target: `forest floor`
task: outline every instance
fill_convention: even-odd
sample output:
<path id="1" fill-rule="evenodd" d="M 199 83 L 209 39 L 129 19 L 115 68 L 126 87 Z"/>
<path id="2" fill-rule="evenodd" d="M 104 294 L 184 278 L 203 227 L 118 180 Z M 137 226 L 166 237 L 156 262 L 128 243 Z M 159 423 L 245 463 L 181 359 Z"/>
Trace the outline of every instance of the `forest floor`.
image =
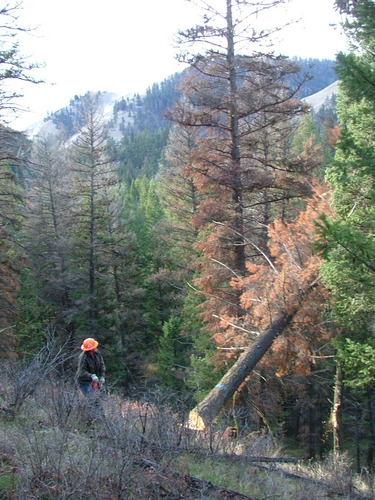
<path id="1" fill-rule="evenodd" d="M 341 499 L 366 500 L 374 499 L 373 478 L 354 474 L 349 460 L 345 456 L 314 463 L 306 462 L 285 456 L 285 452 L 272 436 L 258 433 L 236 438 L 229 435 L 227 429 L 211 429 L 206 432 L 191 431 L 184 424 L 184 416 L 171 410 L 169 406 L 161 401 L 131 401 L 115 395 L 106 394 L 90 402 L 73 387 L 45 382 L 15 406 L 16 386 L 9 380 L 7 386 L 3 385 L 0 400 L 0 498 L 10 500 L 32 499 L 115 500 L 199 499 L 300 500 Z"/>

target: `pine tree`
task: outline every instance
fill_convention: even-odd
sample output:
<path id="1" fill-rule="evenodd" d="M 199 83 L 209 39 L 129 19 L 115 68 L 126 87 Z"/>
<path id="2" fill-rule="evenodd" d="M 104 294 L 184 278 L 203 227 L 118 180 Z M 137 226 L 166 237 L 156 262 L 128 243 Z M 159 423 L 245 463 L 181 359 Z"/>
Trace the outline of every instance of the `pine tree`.
<path id="1" fill-rule="evenodd" d="M 23 257 L 23 252 L 21 252 L 18 243 L 22 219 L 22 212 L 21 207 L 23 190 L 18 179 L 8 161 L 0 159 L 0 184 L 1 188 L 0 201 L 0 252 L 1 256 L 0 267 L 0 322 L 2 359 L 16 358 L 16 355 L 14 331 L 18 316 L 17 297 L 20 287 L 20 275 Z M 0 128 L 0 136 L 3 145 L 7 143 L 7 135 L 6 130 Z M 6 152 L 4 149 L 0 154 L 6 156 Z"/>
<path id="2" fill-rule="evenodd" d="M 144 177 L 134 180 L 127 192 L 125 205 L 127 214 L 131 217 L 130 228 L 135 234 L 135 259 L 138 275 L 137 283 L 142 295 L 138 317 L 139 342 L 143 342 L 144 347 L 149 348 L 158 344 L 158 338 L 162 333 L 163 323 L 167 321 L 176 308 L 175 304 L 179 291 L 171 277 L 171 271 L 173 267 L 169 249 L 165 242 L 164 223 L 165 214 L 163 206 L 159 198 L 156 181 Z"/>
<path id="3" fill-rule="evenodd" d="M 191 285 L 197 269 L 197 263 L 201 257 L 195 247 L 199 231 L 194 221 L 198 211 L 200 195 L 192 177 L 189 173 L 190 156 L 195 147 L 199 131 L 175 125 L 171 131 L 164 161 L 161 167 L 158 181 L 158 191 L 165 208 L 166 217 L 163 222 L 164 232 L 164 242 L 170 250 L 171 264 L 169 271 L 169 279 L 180 292 L 175 304 L 176 309 L 180 315 L 180 334 L 185 340 L 183 346 L 186 357 L 185 366 L 190 365 L 188 358 L 193 354 L 192 343 L 193 336 L 195 348 L 202 354 L 204 349 L 200 344 L 199 338 L 208 336 L 207 332 L 202 331 L 203 324 L 199 318 L 199 305 L 202 301 L 200 296 L 195 296 Z M 186 371 L 184 379 L 188 386 L 196 390 L 203 385 L 196 380 L 192 382 L 191 371 Z M 201 363 L 207 363 L 207 370 L 211 375 L 213 368 L 207 355 Z M 198 358 L 193 356 L 192 360 L 194 373 L 202 373 L 203 369 L 198 370 L 194 367 Z M 176 383 L 181 384 L 180 379 Z"/>
<path id="4" fill-rule="evenodd" d="M 173 389 L 177 389 L 181 388 L 184 374 L 184 370 L 186 366 L 184 353 L 183 338 L 181 335 L 181 320 L 177 317 L 171 317 L 163 326 L 163 335 L 159 338 L 160 347 L 158 353 L 158 365 L 157 374 L 161 382 L 166 386 Z"/>
<path id="5" fill-rule="evenodd" d="M 180 86 L 182 96 L 169 115 L 174 122 L 189 131 L 195 130 L 196 139 L 184 172 L 186 178 L 191 179 L 199 198 L 199 204 L 192 220 L 198 233 L 195 249 L 201 254 L 194 285 L 205 299 L 200 307 L 201 317 L 214 339 L 219 339 L 222 334 L 227 340 L 227 347 L 233 347 L 233 339 L 226 337 L 221 325 L 222 318 L 237 318 L 239 323 L 246 312 L 241 305 L 238 291 L 230 287 L 231 278 L 248 274 L 247 261 L 259 262 L 268 251 L 267 225 L 281 215 L 286 220 L 293 215 L 293 200 L 309 194 L 308 180 L 320 159 L 315 148 L 307 148 L 296 158 L 290 155 L 290 143 L 298 117 L 303 115 L 305 108 L 297 98 L 298 86 L 289 83 L 298 73 L 298 66 L 285 58 L 260 51 L 258 35 L 266 39 L 267 31 L 260 35 L 251 29 L 245 43 L 255 47 L 251 55 L 242 55 L 240 50 L 244 43 L 244 22 L 249 23 L 262 7 L 251 2 L 238 2 L 227 0 L 224 14 L 202 2 L 206 9 L 204 23 L 180 34 L 181 42 L 193 48 L 181 58 L 190 65 Z M 270 8 L 280 2 L 270 2 L 264 9 Z M 216 27 L 213 23 L 216 19 L 222 20 Z M 195 43 L 198 49 L 194 54 Z"/>
<path id="6" fill-rule="evenodd" d="M 20 180 L 22 176 L 20 167 L 24 166 L 22 158 L 23 154 L 25 138 L 18 133 L 6 127 L 11 117 L 19 110 L 18 99 L 22 94 L 17 88 L 17 81 L 35 83 L 39 82 L 32 76 L 33 70 L 37 68 L 36 64 L 30 62 L 19 50 L 18 36 L 21 32 L 26 33 L 31 30 L 18 24 L 19 2 L 5 2 L 0 11 L 0 168 L 0 233 L 1 259 L 0 272 L 1 290 L 0 297 L 1 307 L 0 328 L 2 335 L 2 357 L 16 357 L 13 331 L 18 317 L 17 302 L 17 293 L 19 289 L 19 278 L 23 255 L 17 242 L 21 225 L 22 212 L 20 207 L 22 190 Z"/>
<path id="7" fill-rule="evenodd" d="M 373 130 L 375 94 L 373 90 L 375 79 L 373 70 L 374 56 L 371 50 L 373 39 L 372 27 L 375 19 L 375 12 L 373 2 L 362 0 L 354 3 L 344 2 L 336 2 L 345 14 L 350 14 L 350 19 L 345 25 L 351 39 L 362 48 L 362 54 L 351 53 L 347 55 L 341 54 L 338 59 L 338 71 L 340 75 L 340 95 L 338 101 L 338 114 L 341 133 L 336 145 L 337 151 L 334 162 L 327 172 L 327 180 L 332 189 L 332 201 L 335 217 L 331 219 L 325 218 L 323 232 L 325 238 L 324 251 L 325 263 L 322 268 L 323 278 L 333 295 L 336 320 L 346 329 L 346 335 L 353 336 L 352 341 L 367 344 L 373 348 L 374 329 L 372 325 L 375 313 L 374 304 L 374 277 L 375 259 L 373 225 L 375 215 L 374 202 L 374 155 L 373 148 L 375 139 Z M 352 376 L 356 377 L 358 373 L 352 372 Z"/>
<path id="8" fill-rule="evenodd" d="M 109 154 L 107 139 L 107 130 L 104 124 L 98 96 L 88 94 L 85 99 L 85 104 L 82 109 L 83 116 L 81 120 L 84 124 L 81 128 L 73 146 L 71 159 L 72 183 L 71 195 L 72 199 L 72 212 L 71 229 L 74 240 L 74 260 L 76 268 L 79 272 L 75 272 L 74 295 L 81 305 L 79 310 L 82 334 L 89 334 L 94 337 L 110 329 L 113 319 L 108 313 L 108 305 L 111 299 L 110 294 L 101 278 L 108 271 L 108 265 L 104 257 L 107 244 L 109 208 L 110 198 L 110 189 L 118 183 L 116 171 Z"/>
<path id="9" fill-rule="evenodd" d="M 138 370 L 133 358 L 140 345 L 139 332 L 139 304 L 140 298 L 143 294 L 138 285 L 138 269 L 136 261 L 136 238 L 134 233 L 131 229 L 132 218 L 128 216 L 125 205 L 127 187 L 123 184 L 114 187 L 110 185 L 103 189 L 101 197 L 101 206 L 105 223 L 101 237 L 102 245 L 102 257 L 99 271 L 106 299 L 102 306 L 102 314 L 105 314 L 111 333 L 111 337 L 106 339 L 107 353 L 112 352 L 107 357 L 107 364 L 113 376 L 121 383 L 128 382 L 130 372 L 136 374 Z"/>
<path id="10" fill-rule="evenodd" d="M 315 222 L 323 212 L 329 213 L 327 190 L 322 187 L 317 187 L 314 195 L 296 221 L 287 223 L 279 220 L 269 226 L 269 255 L 263 254 L 263 264 L 248 263 L 249 275 L 232 278 L 232 286 L 241 291 L 241 304 L 246 312 L 241 322 L 236 318 L 228 315 L 221 318 L 221 327 L 225 333 L 215 337 L 219 350 L 219 357 L 229 346 L 235 362 L 211 391 L 193 410 L 191 415 L 193 423 L 201 428 L 211 422 L 233 394 L 247 382 L 254 369 L 261 370 L 268 383 L 274 376 L 283 377 L 294 375 L 302 393 L 308 384 L 303 384 L 300 379 L 308 377 L 312 380 L 316 355 L 328 344 L 334 332 L 326 328 L 322 322 L 327 296 L 326 290 L 319 284 L 319 269 L 322 259 L 312 251 L 317 238 Z M 250 383 L 251 399 L 260 401 L 259 407 L 265 409 L 263 401 L 270 398 L 269 386 L 266 393 L 259 391 L 256 384 Z M 277 412 L 277 396 L 268 411 Z M 276 388 L 278 384 L 272 383 L 272 389 Z"/>
<path id="11" fill-rule="evenodd" d="M 71 241 L 69 213 L 70 204 L 68 194 L 71 179 L 68 172 L 65 149 L 58 138 L 47 137 L 35 140 L 29 164 L 29 174 L 26 180 L 28 185 L 23 238 L 28 257 L 27 264 L 23 274 L 22 306 L 20 303 L 20 317 L 18 335 L 23 335 L 22 331 L 38 329 L 38 335 L 23 340 L 22 345 L 27 348 L 30 343 L 36 346 L 43 341 L 41 324 L 45 326 L 53 324 L 66 341 L 71 341 L 74 335 L 74 319 L 75 311 L 71 293 L 72 286 L 69 256 L 71 251 Z"/>
<path id="12" fill-rule="evenodd" d="M 374 377 L 373 362 L 375 353 L 374 320 L 375 283 L 374 279 L 375 261 L 375 246 L 373 226 L 375 217 L 374 200 L 375 196 L 374 185 L 374 104 L 375 100 L 374 40 L 375 6 L 371 0 L 359 0 L 355 1 L 337 0 L 336 4 L 346 19 L 344 25 L 352 50 L 349 54 L 338 54 L 337 69 L 340 79 L 340 90 L 337 107 L 340 134 L 336 142 L 337 150 L 333 164 L 327 171 L 327 181 L 332 190 L 333 218 L 324 217 L 321 229 L 323 238 L 322 249 L 325 261 L 321 271 L 324 282 L 331 292 L 334 317 L 343 330 L 335 340 L 338 368 L 343 369 L 343 384 L 356 389 L 347 396 L 358 402 L 359 397 L 362 406 L 367 399 L 369 411 L 371 440 L 368 449 L 368 468 L 373 468 L 372 458 L 375 447 L 375 398 L 373 390 Z M 360 437 L 356 436 L 358 450 Z M 361 459 L 357 456 L 358 465 Z"/>
<path id="13" fill-rule="evenodd" d="M 0 120 L 2 125 L 9 122 L 10 117 L 19 111 L 18 99 L 22 96 L 22 92 L 17 89 L 16 82 L 42 83 L 32 76 L 34 71 L 38 68 L 38 64 L 30 62 L 29 58 L 20 52 L 19 45 L 17 38 L 20 33 L 30 33 L 32 30 L 18 23 L 18 16 L 21 6 L 21 2 L 5 2 L 0 11 L 0 38 L 1 42 L 0 57 L 0 84 L 1 88 L 0 97 Z M 6 152 L 3 149 L 2 153 Z"/>

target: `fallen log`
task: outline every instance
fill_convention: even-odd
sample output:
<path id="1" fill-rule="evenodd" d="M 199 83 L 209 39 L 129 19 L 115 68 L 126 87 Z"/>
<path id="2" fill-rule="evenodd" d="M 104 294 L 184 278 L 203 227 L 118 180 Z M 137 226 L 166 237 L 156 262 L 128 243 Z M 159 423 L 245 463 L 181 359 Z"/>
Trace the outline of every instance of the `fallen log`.
<path id="1" fill-rule="evenodd" d="M 239 461 L 249 463 L 298 463 L 299 459 L 295 457 L 275 457 L 257 456 L 253 456 L 243 455 L 232 453 L 208 453 L 202 452 L 198 450 L 189 450 L 190 453 L 200 456 L 211 457 L 215 459 L 231 461 L 234 462 Z"/>
<path id="2" fill-rule="evenodd" d="M 212 424 L 214 419 L 225 404 L 230 399 L 241 384 L 251 372 L 266 353 L 276 338 L 281 335 L 297 313 L 301 304 L 311 290 L 317 285 L 318 278 L 303 291 L 294 305 L 289 308 L 288 312 L 281 312 L 274 321 L 254 343 L 252 347 L 242 353 L 238 359 L 220 381 L 200 403 L 195 408 L 190 411 L 187 427 L 194 430 L 203 430 Z"/>
<path id="3" fill-rule="evenodd" d="M 335 495 L 344 498 L 346 495 L 340 487 L 332 486 L 326 481 L 305 475 L 300 474 L 285 470 L 282 467 L 270 468 L 270 466 L 264 465 L 256 465 L 257 469 L 268 471 L 275 471 L 285 477 L 298 480 L 304 482 L 312 484 L 326 491 L 327 497 L 331 497 Z M 352 485 L 350 488 L 349 498 L 352 500 L 375 500 L 372 494 L 361 493 L 357 491 L 354 491 L 355 487 Z"/>
<path id="4" fill-rule="evenodd" d="M 190 488 L 195 488 L 198 490 L 210 491 L 210 495 L 215 493 L 215 497 L 219 500 L 258 500 L 254 498 L 226 488 L 219 487 L 208 481 L 167 468 L 167 472 L 177 478 L 183 479 Z M 157 463 L 147 459 L 139 458 L 134 461 L 136 463 L 144 468 L 148 468 L 154 470 L 160 469 L 161 473 L 165 473 L 164 468 Z"/>

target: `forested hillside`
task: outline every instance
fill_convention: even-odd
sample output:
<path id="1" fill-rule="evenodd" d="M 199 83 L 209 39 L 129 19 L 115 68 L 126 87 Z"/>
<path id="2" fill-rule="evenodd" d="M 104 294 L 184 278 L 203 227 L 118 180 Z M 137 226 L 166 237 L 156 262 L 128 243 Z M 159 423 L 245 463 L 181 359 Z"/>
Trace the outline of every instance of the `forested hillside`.
<path id="1" fill-rule="evenodd" d="M 167 144 L 171 121 L 166 119 L 166 112 L 179 97 L 179 84 L 184 75 L 180 73 L 172 76 L 148 89 L 145 95 L 136 94 L 132 96 L 122 97 L 107 92 L 99 93 L 98 99 L 108 111 L 106 118 L 109 128 L 109 132 L 112 154 L 120 164 L 119 173 L 126 182 L 130 182 L 134 179 L 141 176 L 152 177 L 157 173 L 162 152 Z M 298 92 L 301 98 L 314 94 L 337 80 L 337 76 L 334 71 L 334 61 L 314 59 L 294 59 L 300 68 L 300 73 L 309 75 L 303 82 Z M 45 119 L 45 124 L 41 124 L 33 133 L 48 133 L 58 131 L 68 139 L 74 135 L 82 124 L 81 110 L 85 96 L 75 96 L 67 107 L 48 115 Z M 51 123 L 57 128 L 51 130 Z"/>
<path id="2" fill-rule="evenodd" d="M 51 343 L 68 354 L 56 369 L 57 376 L 72 382 L 81 341 L 88 336 L 97 339 L 106 361 L 108 390 L 126 397 L 159 390 L 177 407 L 181 400 L 190 408 L 191 427 L 207 429 L 213 424 L 236 427 L 236 433 L 265 432 L 280 436 L 310 459 L 345 450 L 371 472 L 375 447 L 374 336 L 373 134 L 372 55 L 372 34 L 365 29 L 375 17 L 368 0 L 337 4 L 353 20 L 345 27 L 363 53 L 340 55 L 337 62 L 280 58 L 269 52 L 245 54 L 236 51 L 244 32 L 236 20 L 237 2 L 229 0 L 224 27 L 207 24 L 178 34 L 191 50 L 181 55 L 190 68 L 150 87 L 145 95 L 115 96 L 108 91 L 75 96 L 67 107 L 49 115 L 35 136 L 28 138 L 2 125 L 1 178 L 2 223 L 1 300 L 2 358 L 29 362 Z M 302 99 L 340 79 L 340 93 L 313 112 Z M 256 43 L 256 33 L 247 33 L 247 43 Z M 251 15 L 251 3 L 242 2 Z"/>
<path id="3" fill-rule="evenodd" d="M 300 99 L 314 94 L 325 88 L 338 79 L 338 76 L 335 70 L 336 62 L 327 59 L 323 60 L 315 59 L 310 59 L 294 58 L 301 68 L 301 72 L 309 74 L 311 78 L 303 83 L 299 93 Z"/>

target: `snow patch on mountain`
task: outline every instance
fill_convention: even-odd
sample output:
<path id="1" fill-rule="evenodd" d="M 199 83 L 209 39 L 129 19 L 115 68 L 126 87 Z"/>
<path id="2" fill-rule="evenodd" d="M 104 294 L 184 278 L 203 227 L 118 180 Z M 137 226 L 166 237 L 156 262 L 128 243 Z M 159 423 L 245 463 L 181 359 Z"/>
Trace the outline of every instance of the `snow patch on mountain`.
<path id="1" fill-rule="evenodd" d="M 335 81 L 330 85 L 326 87 L 320 91 L 310 96 L 303 98 L 302 101 L 306 102 L 310 106 L 314 112 L 317 112 L 325 103 L 331 99 L 333 95 L 338 95 L 339 91 L 338 86 L 339 81 Z"/>
<path id="2" fill-rule="evenodd" d="M 44 136 L 46 137 L 50 135 L 54 136 L 58 134 L 58 129 L 51 119 L 46 121 L 42 120 L 44 121 L 39 121 L 30 126 L 25 132 L 27 136 L 31 139 L 37 136 Z"/>
<path id="3" fill-rule="evenodd" d="M 123 138 L 126 127 L 132 124 L 133 120 L 132 114 L 127 110 L 120 109 L 114 113 L 115 104 L 119 103 L 123 100 L 131 99 L 131 96 L 123 96 L 114 92 L 99 92 L 99 100 L 104 123 L 109 123 L 109 135 L 114 141 L 119 142 Z M 314 112 L 318 112 L 321 107 L 334 96 L 338 94 L 338 80 L 331 84 L 331 85 L 312 95 L 301 99 L 309 105 Z M 38 137 L 46 137 L 50 135 L 54 136 L 60 133 L 58 125 L 50 118 L 36 123 L 27 129 L 26 134 L 30 139 Z M 71 101 L 71 104 L 64 109 L 70 109 L 74 112 L 75 103 Z M 73 137 L 70 137 L 69 142 L 71 142 Z"/>
<path id="4" fill-rule="evenodd" d="M 114 116 L 114 107 L 117 101 L 118 102 L 128 97 L 114 92 L 100 92 L 99 97 L 100 111 L 102 115 L 104 123 L 111 123 L 111 126 L 109 130 L 109 135 L 115 140 L 119 140 L 123 137 L 123 132 L 121 132 L 120 127 L 131 121 L 125 112 L 121 111 L 117 113 L 116 118 Z M 27 136 L 31 139 L 38 137 L 46 137 L 50 135 L 54 136 L 59 134 L 60 130 L 52 118 L 46 119 L 37 122 L 28 128 L 25 132 Z M 73 108 L 72 103 L 65 109 Z"/>

